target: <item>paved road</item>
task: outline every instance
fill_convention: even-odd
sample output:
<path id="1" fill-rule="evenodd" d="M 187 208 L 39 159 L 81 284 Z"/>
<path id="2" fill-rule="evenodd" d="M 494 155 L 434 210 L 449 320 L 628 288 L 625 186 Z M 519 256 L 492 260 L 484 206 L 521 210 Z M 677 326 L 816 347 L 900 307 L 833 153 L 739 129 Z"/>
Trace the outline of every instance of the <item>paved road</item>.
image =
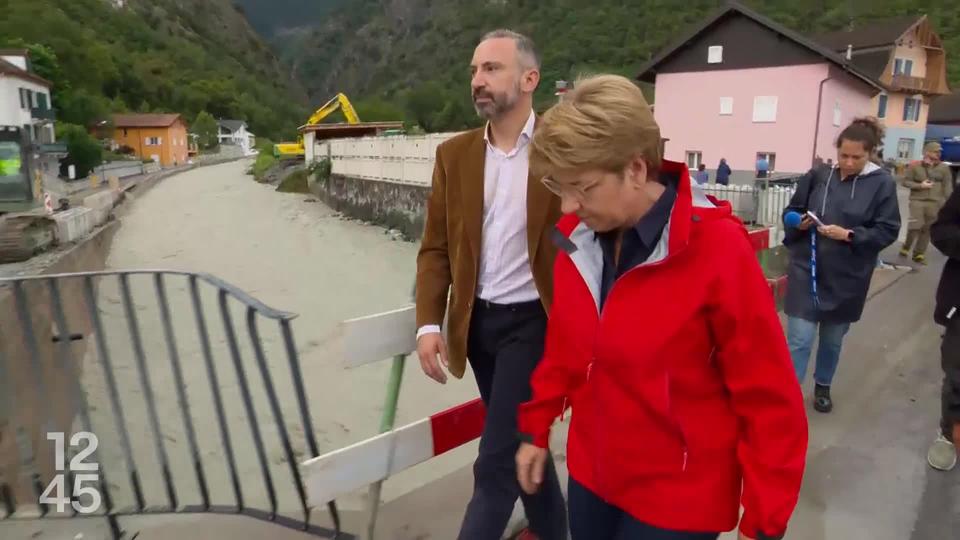
<path id="1" fill-rule="evenodd" d="M 932 323 L 933 293 L 944 258 L 934 252 L 929 267 L 893 280 L 889 275 L 881 277 L 862 321 L 851 329 L 834 389 L 835 411 L 827 416 L 808 409 L 811 435 L 807 472 L 798 508 L 791 523 L 788 540 L 843 540 L 866 538 L 873 540 L 948 540 L 960 529 L 960 470 L 945 474 L 933 471 L 926 465 L 925 453 L 936 432 L 939 410 L 939 328 Z M 471 483 L 470 469 L 462 469 L 429 491 L 421 490 L 391 504 L 383 513 L 381 530 L 391 532 L 385 538 L 398 540 L 454 538 L 468 494 L 463 486 Z M 562 462 L 563 433 L 554 436 L 554 449 Z M 886 259 L 897 260 L 893 249 Z M 808 406 L 812 383 L 808 380 Z M 722 540 L 734 539 L 736 535 L 728 534 Z"/>

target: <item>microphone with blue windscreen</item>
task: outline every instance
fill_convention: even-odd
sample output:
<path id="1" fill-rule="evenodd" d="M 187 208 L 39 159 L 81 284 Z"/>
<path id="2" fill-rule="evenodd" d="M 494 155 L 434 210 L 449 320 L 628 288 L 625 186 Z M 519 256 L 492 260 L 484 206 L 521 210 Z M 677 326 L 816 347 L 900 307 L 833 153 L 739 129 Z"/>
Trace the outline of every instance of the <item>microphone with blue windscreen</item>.
<path id="1" fill-rule="evenodd" d="M 796 228 L 800 225 L 802 220 L 802 216 L 799 212 L 793 211 L 788 211 L 784 216 L 784 223 L 786 227 L 791 228 Z"/>

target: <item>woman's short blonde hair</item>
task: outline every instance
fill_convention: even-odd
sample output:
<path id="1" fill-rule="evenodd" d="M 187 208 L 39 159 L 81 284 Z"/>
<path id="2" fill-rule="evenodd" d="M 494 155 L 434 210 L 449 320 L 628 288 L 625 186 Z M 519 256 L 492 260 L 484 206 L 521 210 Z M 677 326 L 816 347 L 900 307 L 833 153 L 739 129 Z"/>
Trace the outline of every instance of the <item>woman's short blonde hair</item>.
<path id="1" fill-rule="evenodd" d="M 643 157 L 651 174 L 656 174 L 662 163 L 659 127 L 654 119 L 652 111 L 641 91 L 632 81 L 620 75 L 598 75 L 577 80 L 574 88 L 544 114 L 534 133 L 530 154 L 530 169 L 538 177 L 550 175 L 559 170 L 601 169 L 619 174 L 638 153 Z"/>

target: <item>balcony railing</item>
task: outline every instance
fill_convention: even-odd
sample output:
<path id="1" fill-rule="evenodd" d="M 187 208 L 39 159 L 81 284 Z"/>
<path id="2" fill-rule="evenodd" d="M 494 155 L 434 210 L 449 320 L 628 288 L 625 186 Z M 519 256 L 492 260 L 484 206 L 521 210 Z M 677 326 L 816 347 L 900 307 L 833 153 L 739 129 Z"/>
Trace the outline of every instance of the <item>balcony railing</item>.
<path id="1" fill-rule="evenodd" d="M 42 108 L 36 107 L 31 109 L 31 114 L 32 118 L 40 120 L 44 120 L 55 121 L 56 119 L 55 110 L 51 108 Z"/>
<path id="2" fill-rule="evenodd" d="M 892 85 L 895 90 L 899 90 L 923 92 L 929 91 L 932 87 L 932 82 L 925 78 L 899 74 L 892 77 Z"/>

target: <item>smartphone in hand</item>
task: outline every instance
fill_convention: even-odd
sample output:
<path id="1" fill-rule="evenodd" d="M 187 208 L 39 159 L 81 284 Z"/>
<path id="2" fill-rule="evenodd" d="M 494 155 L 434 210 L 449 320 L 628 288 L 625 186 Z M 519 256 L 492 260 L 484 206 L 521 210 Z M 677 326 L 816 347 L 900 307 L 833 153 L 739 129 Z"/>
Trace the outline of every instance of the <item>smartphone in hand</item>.
<path id="1" fill-rule="evenodd" d="M 811 211 L 808 210 L 805 215 L 814 221 L 818 226 L 818 227 L 822 227 L 826 225 L 818 218 L 816 214 Z"/>

